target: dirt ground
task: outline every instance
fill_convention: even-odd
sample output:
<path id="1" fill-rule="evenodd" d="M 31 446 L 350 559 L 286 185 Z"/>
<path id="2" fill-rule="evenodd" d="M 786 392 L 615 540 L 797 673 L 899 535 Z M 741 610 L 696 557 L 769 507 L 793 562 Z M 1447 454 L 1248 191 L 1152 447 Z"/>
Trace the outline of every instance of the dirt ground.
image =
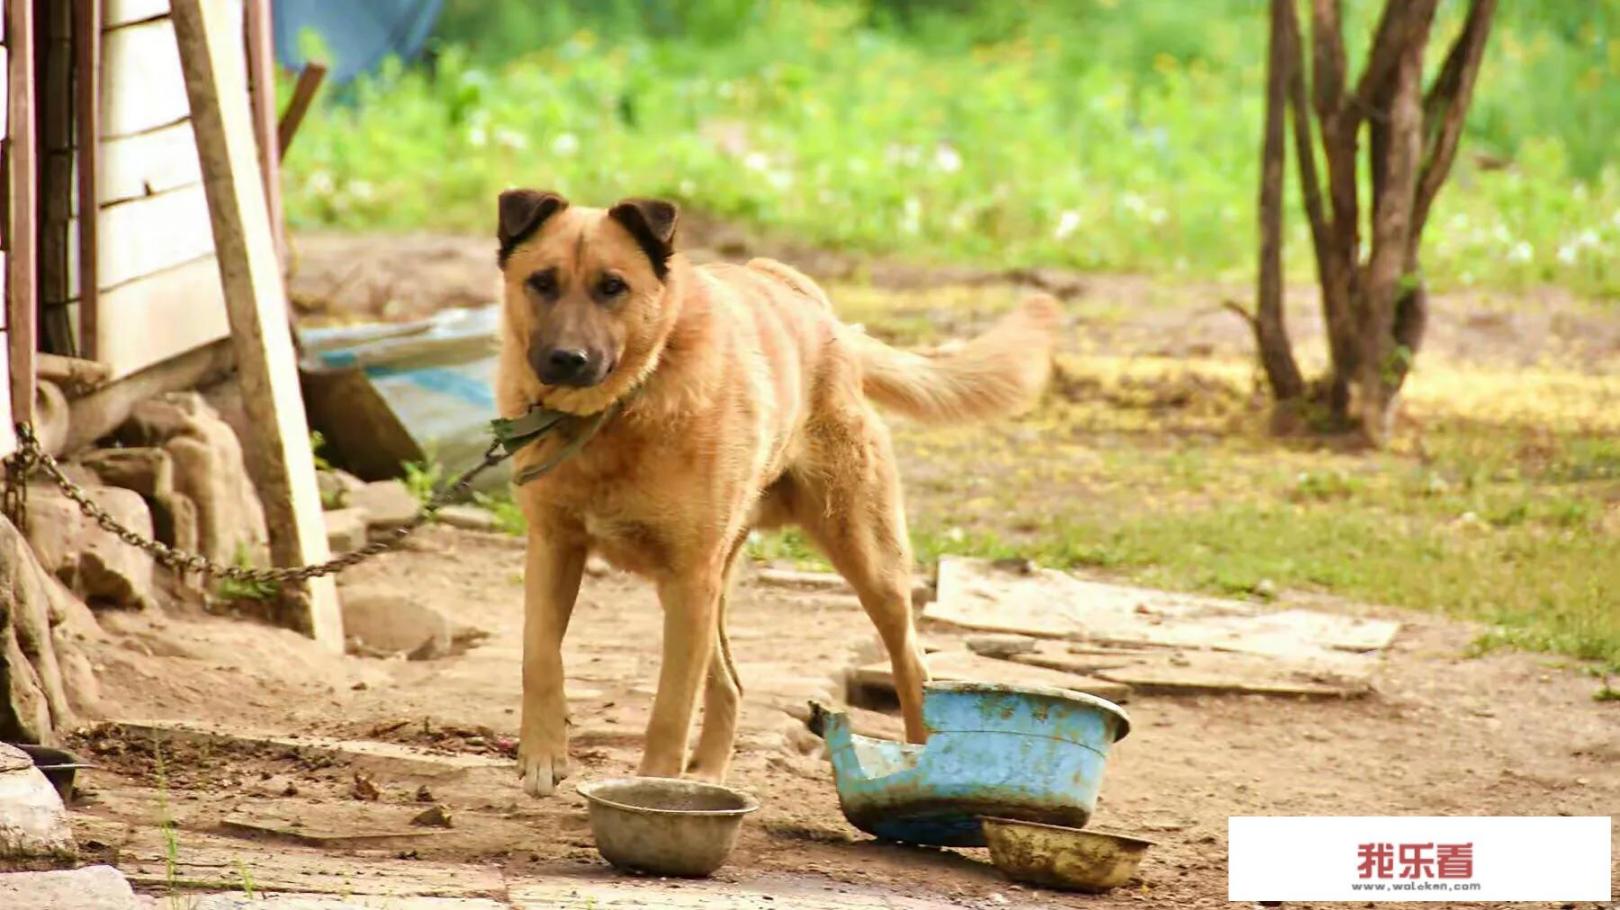
<path id="1" fill-rule="evenodd" d="M 858 605 L 846 595 L 790 591 L 744 581 L 732 612 L 733 640 L 746 692 L 741 743 L 732 782 L 760 795 L 763 805 L 719 880 L 734 892 L 923 901 L 893 906 L 1116 906 L 1135 903 L 1209 905 L 1225 902 L 1225 819 L 1240 814 L 1612 814 L 1620 807 L 1620 725 L 1613 707 L 1592 701 L 1590 681 L 1528 654 L 1461 658 L 1472 629 L 1400 613 L 1405 626 L 1386 658 L 1375 696 L 1353 701 L 1306 702 L 1253 696 L 1137 697 L 1127 706 L 1136 727 L 1111 757 L 1094 826 L 1141 833 L 1160 842 L 1134 884 L 1105 897 L 1067 896 L 1021 889 L 1000 878 L 983 851 L 920 849 L 877 843 L 851 828 L 839 813 L 829 767 L 785 708 L 840 695 L 839 671 L 876 644 Z M 232 884 L 245 875 L 262 890 L 299 884 L 363 860 L 373 876 L 348 882 L 354 893 L 407 888 L 508 900 L 530 882 L 591 886 L 609 876 L 591 846 L 582 800 L 569 787 L 551 800 L 524 797 L 505 756 L 516 733 L 521 621 L 520 543 L 500 536 L 436 528 L 411 548 L 358 570 L 349 585 L 421 598 L 491 636 L 460 655 L 426 662 L 333 657 L 293 634 L 224 618 L 118 615 L 99 659 L 110 711 L 120 718 L 165 719 L 300 737 L 394 741 L 488 760 L 489 766 L 433 776 L 385 768 L 368 773 L 379 793 L 375 802 L 358 797 L 354 766 L 279 748 L 241 750 L 88 732 L 76 742 L 98 765 L 78 817 L 81 838 L 100 844 L 146 888 L 162 893 L 171 881 Z M 609 574 L 588 580 L 567 646 L 576 780 L 631 772 L 658 664 L 659 610 L 647 585 Z M 453 813 L 454 829 L 419 836 L 356 841 L 325 850 L 233 832 L 224 821 L 245 816 L 296 819 L 309 828 L 408 831 L 423 786 Z M 863 715 L 871 732 L 893 732 L 895 722 Z M 158 829 L 166 817 L 178 828 L 172 852 Z M 925 640 L 953 635 L 946 627 L 925 627 Z"/>
<path id="2" fill-rule="evenodd" d="M 1106 896 L 1063 895 L 1017 887 L 998 875 L 982 850 L 930 850 L 873 842 L 841 818 L 829 767 L 794 712 L 808 700 L 839 701 L 845 667 L 876 654 L 875 634 L 851 596 L 767 586 L 745 577 L 731 607 L 732 639 L 745 691 L 741 740 L 731 782 L 760 795 L 763 809 L 746 823 L 737 853 L 711 884 L 633 881 L 614 875 L 595 853 L 575 781 L 632 771 L 657 674 L 661 615 L 650 587 L 618 573 L 588 578 L 566 647 L 575 776 L 557 797 L 536 801 L 522 794 L 510 762 L 519 692 L 522 542 L 511 537 L 432 527 L 405 548 L 345 575 L 344 586 L 415 598 L 488 635 L 452 657 L 422 662 L 331 656 L 290 632 L 182 608 L 159 614 L 103 614 L 109 638 L 95 647 L 107 716 L 124 720 L 182 721 L 307 741 L 311 745 L 245 748 L 88 729 L 73 741 L 100 769 L 87 773 L 76 821 L 81 839 L 157 896 L 223 888 L 306 891 L 393 901 L 408 894 L 490 898 L 499 906 L 1092 906 L 1225 904 L 1225 821 L 1232 815 L 1620 815 L 1620 706 L 1592 700 L 1592 681 L 1552 657 L 1507 652 L 1464 658 L 1477 630 L 1459 622 L 1284 593 L 1278 602 L 1396 618 L 1404 624 L 1367 699 L 1307 702 L 1255 696 L 1136 697 L 1127 705 L 1135 728 L 1111 756 L 1094 827 L 1136 832 L 1158 841 L 1136 881 Z M 293 291 L 308 319 L 405 318 L 488 299 L 493 244 L 463 238 L 363 239 L 301 236 Z M 1017 275 L 1079 299 L 1079 318 L 1103 344 L 1158 354 L 1243 348 L 1243 326 L 1218 307 L 1231 288 L 1180 290 L 1188 305 L 1117 312 L 1154 294 L 1150 281 Z M 1467 318 L 1436 320 L 1435 345 L 1463 357 L 1518 364 L 1569 354 L 1597 359 L 1620 351 L 1620 326 L 1551 293 L 1511 312 L 1472 299 Z M 462 766 L 440 768 L 336 759 L 314 747 L 323 739 L 403 743 Z M 821 274 L 854 274 L 915 287 L 920 273 L 827 261 Z M 454 828 L 413 828 L 407 821 L 432 802 L 448 807 Z M 242 820 L 298 822 L 302 840 L 242 830 Z M 317 847 L 307 834 L 324 829 L 377 834 Z M 748 242 L 715 233 L 714 246 L 728 256 L 749 252 Z M 894 734 L 896 718 L 861 714 L 868 732 Z M 943 641 L 958 633 L 924 625 L 925 640 Z M 1005 276 L 961 274 L 952 281 L 1002 280 Z"/>

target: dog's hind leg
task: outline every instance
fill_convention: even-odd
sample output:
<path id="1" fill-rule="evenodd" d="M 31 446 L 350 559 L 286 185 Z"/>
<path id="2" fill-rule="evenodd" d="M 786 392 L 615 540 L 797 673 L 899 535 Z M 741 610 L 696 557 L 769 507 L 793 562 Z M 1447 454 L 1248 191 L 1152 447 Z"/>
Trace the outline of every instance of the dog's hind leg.
<path id="1" fill-rule="evenodd" d="M 548 796 L 569 773 L 567 715 L 561 646 L 578 594 L 587 554 L 586 545 L 552 529 L 540 530 L 531 526 L 525 570 L 525 617 L 523 643 L 522 695 L 518 764 L 524 790 L 533 796 Z"/>
<path id="2" fill-rule="evenodd" d="M 928 677 L 911 612 L 911 555 L 898 478 L 887 431 L 869 410 L 864 419 L 856 417 L 834 431 L 821 433 L 816 458 L 820 470 L 806 473 L 794 496 L 794 517 L 854 589 L 889 653 L 908 741 L 921 744 L 928 738 L 922 715 L 922 689 Z"/>
<path id="3" fill-rule="evenodd" d="M 733 660 L 726 630 L 727 608 L 733 587 L 736 562 L 747 537 L 740 537 L 727 562 L 726 574 L 717 610 L 715 625 L 716 634 L 715 649 L 710 658 L 704 694 L 702 727 L 698 742 L 687 770 L 689 775 L 718 782 L 724 782 L 734 752 L 742 687 Z"/>

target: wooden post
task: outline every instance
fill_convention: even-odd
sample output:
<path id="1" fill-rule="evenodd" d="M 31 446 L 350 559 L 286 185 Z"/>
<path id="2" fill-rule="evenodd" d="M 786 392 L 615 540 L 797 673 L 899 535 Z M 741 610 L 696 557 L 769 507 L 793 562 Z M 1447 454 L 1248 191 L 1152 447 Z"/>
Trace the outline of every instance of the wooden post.
<path id="1" fill-rule="evenodd" d="M 283 114 L 277 126 L 278 142 L 278 156 L 284 158 L 293 138 L 313 101 L 327 70 L 324 65 L 317 63 L 307 63 L 300 73 L 287 109 Z"/>
<path id="2" fill-rule="evenodd" d="M 279 164 L 280 160 L 275 93 L 271 0 L 244 0 L 246 54 L 254 130 L 258 145 L 259 161 L 265 189 L 268 213 L 278 255 L 285 263 L 286 251 L 280 185 Z"/>
<path id="3" fill-rule="evenodd" d="M 34 62 L 33 0 L 7 0 L 5 10 L 8 59 L 8 114 L 9 134 L 6 140 L 9 205 L 7 213 L 6 299 L 12 420 L 19 422 L 33 422 L 35 386 L 34 365 L 37 296 L 35 246 L 35 140 L 33 110 Z"/>
<path id="4" fill-rule="evenodd" d="M 287 303 L 255 146 L 255 135 L 241 51 L 242 35 L 234 30 L 227 0 L 172 0 L 171 8 L 207 196 L 246 414 L 253 428 L 260 469 L 256 484 L 264 501 L 274 563 L 283 566 L 320 562 L 329 557 L 321 504 L 289 324 Z M 330 577 L 311 580 L 306 590 L 291 591 L 300 610 L 293 622 L 331 650 L 342 651 L 344 640 L 335 584 Z"/>
<path id="5" fill-rule="evenodd" d="M 98 267 L 99 186 L 101 46 L 101 0 L 75 0 L 74 35 L 77 107 L 75 136 L 78 180 L 79 356 L 92 361 L 97 357 L 99 276 Z"/>

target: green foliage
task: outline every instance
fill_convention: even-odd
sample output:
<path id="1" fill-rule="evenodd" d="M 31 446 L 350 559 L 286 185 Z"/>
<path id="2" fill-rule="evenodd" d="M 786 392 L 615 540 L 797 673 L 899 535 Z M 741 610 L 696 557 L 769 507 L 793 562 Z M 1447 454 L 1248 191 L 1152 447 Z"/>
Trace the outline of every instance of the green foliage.
<path id="1" fill-rule="evenodd" d="M 430 454 L 421 461 L 406 462 L 401 466 L 404 473 L 403 483 L 412 496 L 425 506 L 432 499 L 447 476 L 446 468 Z"/>
<path id="2" fill-rule="evenodd" d="M 527 522 L 521 510 L 509 493 L 503 492 L 499 494 L 475 493 L 473 497 L 474 503 L 493 514 L 497 529 L 504 533 L 514 536 L 524 536 L 527 532 Z"/>
<path id="3" fill-rule="evenodd" d="M 1214 276 L 1244 275 L 1252 267 L 1265 14 L 1257 0 L 1208 0 L 1193 15 L 1181 0 L 1083 0 L 1031 3 L 684 0 L 531 3 L 451 0 L 434 65 L 385 72 L 311 114 L 287 163 L 287 209 L 295 223 L 363 228 L 489 230 L 494 194 L 511 184 L 541 185 L 596 204 L 634 193 L 669 196 L 703 212 L 814 243 L 929 260 Z M 1611 41 L 1620 1 L 1505 4 L 1485 65 L 1452 185 L 1441 196 L 1425 242 L 1425 273 L 1437 285 L 1525 286 L 1553 281 L 1599 295 L 1620 292 L 1620 173 L 1613 151 L 1620 143 L 1620 45 Z M 1291 200 L 1288 233 L 1293 278 L 1312 278 L 1307 233 Z M 1349 4 L 1352 63 L 1363 53 L 1372 4 Z M 1463 4 L 1444 3 L 1429 61 L 1437 67 Z"/>
<path id="4" fill-rule="evenodd" d="M 270 601 L 279 594 L 279 585 L 271 581 L 241 580 L 229 578 L 221 578 L 216 587 L 215 594 L 219 599 L 227 602 L 248 600 L 255 601 Z M 237 568 L 253 568 L 253 563 L 251 549 L 244 543 L 239 543 L 234 551 L 232 562 Z"/>

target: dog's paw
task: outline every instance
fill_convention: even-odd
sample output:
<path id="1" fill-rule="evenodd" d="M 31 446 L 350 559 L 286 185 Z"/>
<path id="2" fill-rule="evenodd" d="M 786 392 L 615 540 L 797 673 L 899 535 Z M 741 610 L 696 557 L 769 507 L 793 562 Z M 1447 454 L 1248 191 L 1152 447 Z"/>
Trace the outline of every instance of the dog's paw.
<path id="1" fill-rule="evenodd" d="M 559 783 L 570 775 L 571 769 L 566 752 L 556 753 L 538 751 L 534 754 L 519 754 L 518 767 L 523 790 L 531 796 L 539 798 L 552 795 Z"/>

